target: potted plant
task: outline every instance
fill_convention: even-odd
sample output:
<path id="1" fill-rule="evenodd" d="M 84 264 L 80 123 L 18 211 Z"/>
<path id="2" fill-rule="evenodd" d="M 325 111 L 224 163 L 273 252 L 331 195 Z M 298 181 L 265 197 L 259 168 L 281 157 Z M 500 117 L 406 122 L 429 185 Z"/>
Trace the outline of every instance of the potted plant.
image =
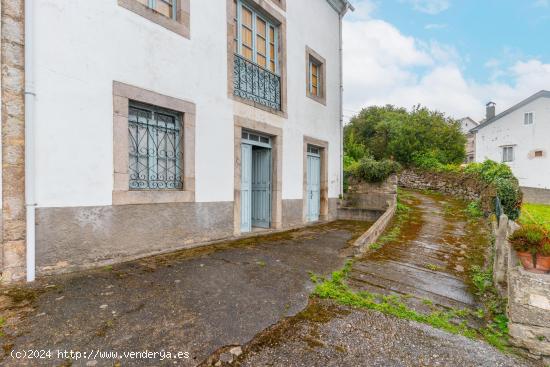
<path id="1" fill-rule="evenodd" d="M 537 264 L 538 268 L 546 272 L 550 272 L 550 236 L 547 236 L 543 241 L 541 249 L 537 257 Z"/>
<path id="2" fill-rule="evenodd" d="M 542 226 L 534 224 L 526 224 L 514 232 L 509 238 L 509 240 L 513 247 L 517 252 L 518 257 L 526 270 L 533 272 L 546 272 L 550 271 L 550 238 L 547 231 Z"/>

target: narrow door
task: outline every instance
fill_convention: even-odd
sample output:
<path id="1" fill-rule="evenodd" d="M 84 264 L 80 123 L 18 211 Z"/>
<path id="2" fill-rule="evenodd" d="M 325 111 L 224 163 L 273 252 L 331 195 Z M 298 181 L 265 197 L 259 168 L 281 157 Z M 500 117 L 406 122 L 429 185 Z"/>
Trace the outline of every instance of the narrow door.
<path id="1" fill-rule="evenodd" d="M 250 232 L 252 224 L 251 220 L 252 204 L 252 146 L 247 144 L 241 144 L 241 232 Z"/>
<path id="2" fill-rule="evenodd" d="M 271 149 L 254 147 L 252 151 L 252 226 L 263 228 L 270 228 L 271 220 Z"/>
<path id="3" fill-rule="evenodd" d="M 308 154 L 307 159 L 307 192 L 308 208 L 307 217 L 308 221 L 318 221 L 320 214 L 320 175 L 321 165 L 320 156 L 312 154 Z"/>

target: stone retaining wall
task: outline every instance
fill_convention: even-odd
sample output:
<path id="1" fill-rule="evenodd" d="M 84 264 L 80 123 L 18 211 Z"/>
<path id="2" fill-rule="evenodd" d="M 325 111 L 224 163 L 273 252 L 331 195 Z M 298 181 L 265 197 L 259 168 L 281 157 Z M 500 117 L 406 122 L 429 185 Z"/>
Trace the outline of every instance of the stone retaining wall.
<path id="1" fill-rule="evenodd" d="M 360 237 L 356 240 L 354 244 L 357 248 L 358 256 L 364 253 L 369 249 L 370 245 L 378 241 L 378 239 L 387 228 L 390 224 L 396 212 L 397 208 L 397 198 L 395 197 L 389 204 L 389 206 L 385 213 Z"/>
<path id="2" fill-rule="evenodd" d="M 392 204 L 396 200 L 398 176 L 392 176 L 382 183 L 370 183 L 351 180 L 348 191 L 340 202 L 338 208 L 338 219 L 349 220 L 370 221 L 374 222 L 380 218 Z"/>
<path id="3" fill-rule="evenodd" d="M 550 189 L 535 188 L 529 187 L 521 187 L 521 191 L 523 192 L 524 198 L 524 202 L 550 205 Z"/>
<path id="4" fill-rule="evenodd" d="M 375 243 L 391 222 L 395 214 L 397 207 L 397 185 L 398 181 L 397 176 L 392 176 L 382 183 L 370 183 L 354 181 L 350 181 L 349 191 L 341 201 L 338 210 L 338 219 L 351 220 L 371 221 L 375 223 L 359 238 L 354 243 L 358 254 L 364 253 L 372 243 Z"/>
<path id="5" fill-rule="evenodd" d="M 483 211 L 490 212 L 492 208 L 492 200 L 496 195 L 494 189 L 473 176 L 461 173 L 443 172 L 442 173 L 430 172 L 417 169 L 405 169 L 399 176 L 399 187 L 421 190 L 434 190 L 470 201 L 477 200 L 481 200 Z"/>
<path id="6" fill-rule="evenodd" d="M 507 238 L 517 227 L 516 223 L 510 221 L 504 214 L 500 220 L 500 225 L 494 225 L 496 239 L 495 244 L 494 279 L 501 294 L 508 299 L 509 332 L 511 343 L 516 346 L 527 350 L 532 357 L 543 360 L 546 365 L 550 364 L 550 274 L 536 274 L 525 271 L 519 261 Z"/>

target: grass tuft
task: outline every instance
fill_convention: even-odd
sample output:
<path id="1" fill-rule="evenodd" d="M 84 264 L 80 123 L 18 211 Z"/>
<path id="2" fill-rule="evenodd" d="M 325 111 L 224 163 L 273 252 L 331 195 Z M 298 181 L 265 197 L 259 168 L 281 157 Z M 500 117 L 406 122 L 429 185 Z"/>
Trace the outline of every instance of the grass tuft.
<path id="1" fill-rule="evenodd" d="M 333 300 L 340 304 L 353 307 L 369 309 L 400 318 L 427 324 L 433 327 L 455 334 L 462 335 L 471 339 L 482 338 L 492 345 L 501 350 L 506 350 L 507 346 L 504 336 L 504 327 L 508 320 L 499 320 L 503 323 L 494 322 L 488 327 L 479 330 L 469 327 L 465 321 L 459 323 L 453 322 L 456 318 L 465 317 L 470 314 L 469 310 L 434 311 L 428 314 L 421 313 L 407 306 L 399 296 L 394 295 L 386 296 L 364 291 L 354 292 L 345 282 L 352 268 L 352 262 L 348 261 L 342 270 L 333 272 L 331 278 L 316 282 L 316 287 L 312 295 L 320 298 Z M 429 300 L 423 300 L 424 304 L 429 305 L 433 303 Z M 316 281 L 322 278 L 316 276 Z"/>

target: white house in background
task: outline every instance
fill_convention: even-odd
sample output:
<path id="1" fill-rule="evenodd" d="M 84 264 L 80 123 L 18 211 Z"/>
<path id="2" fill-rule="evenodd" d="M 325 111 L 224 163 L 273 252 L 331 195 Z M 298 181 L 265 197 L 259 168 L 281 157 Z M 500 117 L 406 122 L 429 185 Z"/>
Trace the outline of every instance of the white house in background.
<path id="1" fill-rule="evenodd" d="M 550 91 L 540 91 L 510 108 L 495 116 L 495 104 L 490 102 L 487 106 L 487 113 L 486 120 L 472 130 L 476 135 L 475 143 L 476 161 L 480 162 L 489 159 L 508 164 L 518 178 L 523 189 L 526 201 L 539 202 L 550 202 Z"/>
<path id="2" fill-rule="evenodd" d="M 301 226 L 309 222 L 334 219 L 342 184 L 342 18 L 351 5 L 347 0 L 107 0 L 54 0 L 26 1 L 25 17 L 21 17 L 24 0 L 12 0 L 9 11 L 2 11 L 2 23 L 14 24 L 2 39 L 2 50 L 15 48 L 20 54 L 2 67 L 2 111 L 14 114 L 24 111 L 23 95 L 27 97 L 25 118 L 11 118 L 4 121 L 3 164 L 3 278 L 7 281 L 21 278 L 27 271 L 44 274 L 101 265 L 197 245 L 262 229 L 279 229 Z M 26 155 L 21 148 L 24 137 L 17 134 L 28 129 Z M 26 203 L 27 210 L 12 211 L 14 203 Z M 9 182 L 11 166 L 22 176 Z M 26 78 L 27 92 L 13 85 Z M 21 35 L 26 25 L 25 58 Z M 16 63 L 25 59 L 25 68 Z"/>
<path id="3" fill-rule="evenodd" d="M 467 139 L 466 146 L 466 163 L 470 163 L 475 161 L 475 134 L 471 130 L 479 125 L 478 123 L 469 117 L 467 117 L 460 120 L 459 121 L 461 128 L 462 132 L 466 135 Z"/>

